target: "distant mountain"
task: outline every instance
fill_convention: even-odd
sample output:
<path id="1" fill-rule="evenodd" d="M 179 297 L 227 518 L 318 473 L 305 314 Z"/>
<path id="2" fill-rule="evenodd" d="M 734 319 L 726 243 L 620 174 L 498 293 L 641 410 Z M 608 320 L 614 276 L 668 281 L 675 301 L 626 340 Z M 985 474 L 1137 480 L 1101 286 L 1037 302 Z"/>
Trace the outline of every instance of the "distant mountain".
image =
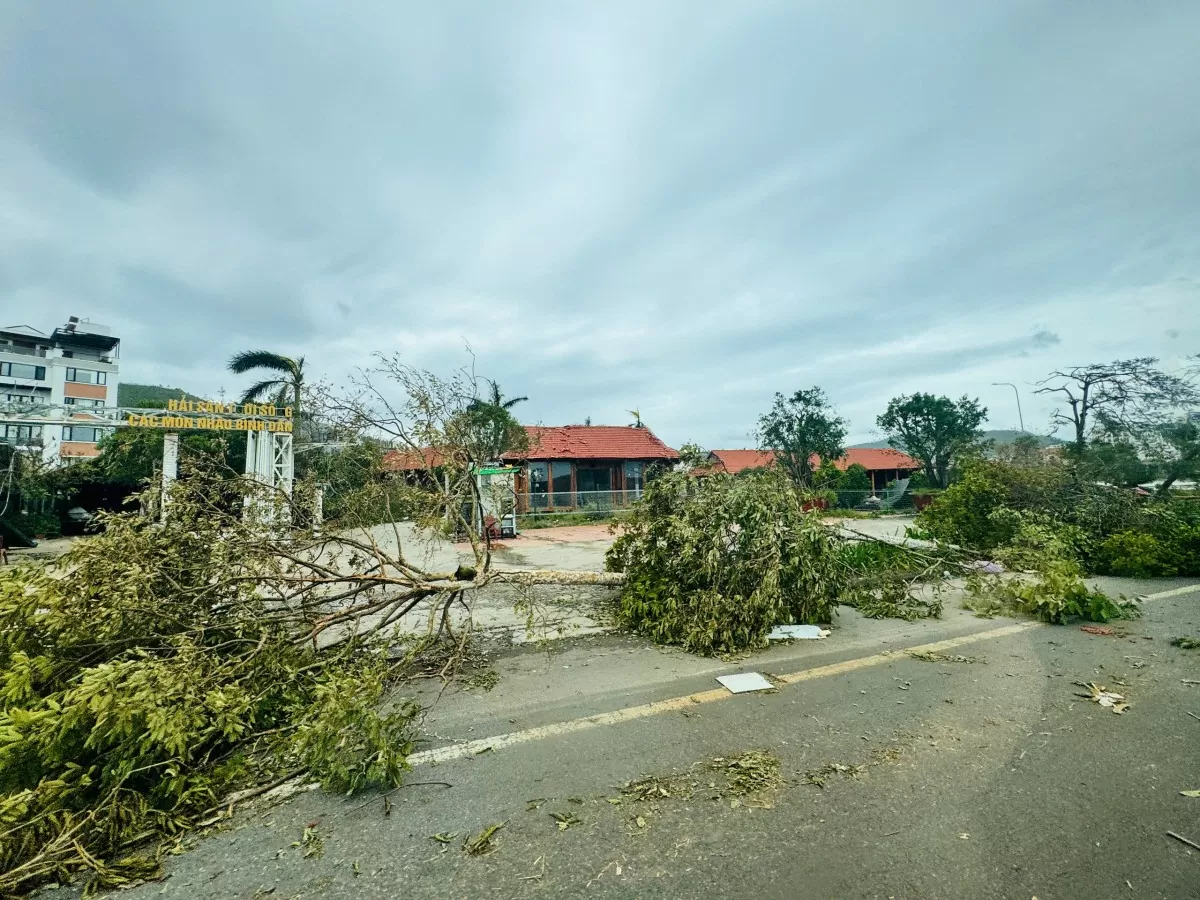
<path id="1" fill-rule="evenodd" d="M 168 400 L 182 398 L 192 400 L 200 400 L 205 399 L 177 388 L 155 385 L 148 385 L 122 382 L 118 386 L 118 406 L 129 408 L 164 408 Z"/>
<path id="2" fill-rule="evenodd" d="M 984 432 L 985 437 L 993 441 L 998 445 L 1011 443 L 1023 433 L 1013 429 L 997 429 Z M 881 440 L 853 445 L 850 449 L 881 449 L 891 447 L 887 440 Z M 1045 447 L 1063 444 L 1065 442 L 1053 436 L 1039 435 L 1032 435 L 1038 439 L 1039 447 Z"/>

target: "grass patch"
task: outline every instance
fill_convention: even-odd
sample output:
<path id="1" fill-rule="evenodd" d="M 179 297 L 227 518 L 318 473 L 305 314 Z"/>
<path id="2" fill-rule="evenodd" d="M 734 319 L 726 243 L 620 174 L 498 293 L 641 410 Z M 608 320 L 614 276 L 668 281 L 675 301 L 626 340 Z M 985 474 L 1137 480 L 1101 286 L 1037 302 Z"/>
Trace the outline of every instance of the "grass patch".
<path id="1" fill-rule="evenodd" d="M 1189 637 L 1175 637 L 1170 640 L 1170 645 L 1181 649 L 1190 650 L 1195 650 L 1200 649 L 1200 639 Z"/>
<path id="2" fill-rule="evenodd" d="M 518 515 L 518 526 L 519 530 L 525 531 L 564 526 L 591 525 L 610 525 L 624 521 L 629 515 L 629 511 L 625 510 L 618 511 L 604 511 L 535 515 Z"/>

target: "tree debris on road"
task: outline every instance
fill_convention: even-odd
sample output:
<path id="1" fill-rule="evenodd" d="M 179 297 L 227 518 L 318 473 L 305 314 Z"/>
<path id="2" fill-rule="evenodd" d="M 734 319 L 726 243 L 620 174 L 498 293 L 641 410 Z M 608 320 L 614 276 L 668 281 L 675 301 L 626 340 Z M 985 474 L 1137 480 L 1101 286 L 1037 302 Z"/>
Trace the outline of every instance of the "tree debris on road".
<path id="1" fill-rule="evenodd" d="M 462 848 L 468 855 L 477 856 L 486 856 L 494 852 L 496 848 L 493 838 L 498 831 L 504 827 L 506 823 L 500 821 L 485 828 L 473 837 L 469 837 L 464 843 Z"/>
<path id="2" fill-rule="evenodd" d="M 1109 691 L 1103 686 L 1093 683 L 1075 682 L 1077 685 L 1088 689 L 1086 693 L 1077 693 L 1077 696 L 1097 702 L 1100 706 L 1112 709 L 1115 714 L 1122 714 L 1131 707 L 1123 695 Z"/>
<path id="3" fill-rule="evenodd" d="M 947 655 L 932 651 L 916 651 L 910 650 L 906 653 L 913 658 L 921 661 L 932 662 L 977 663 L 981 662 L 979 658 L 962 655 Z"/>

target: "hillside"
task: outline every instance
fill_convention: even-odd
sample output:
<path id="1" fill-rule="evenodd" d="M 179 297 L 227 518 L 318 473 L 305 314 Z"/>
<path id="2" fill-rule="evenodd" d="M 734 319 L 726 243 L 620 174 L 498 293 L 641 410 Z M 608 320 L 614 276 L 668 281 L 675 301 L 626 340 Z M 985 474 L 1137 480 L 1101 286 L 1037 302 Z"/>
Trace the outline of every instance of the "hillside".
<path id="1" fill-rule="evenodd" d="M 984 431 L 985 438 L 993 441 L 998 445 L 1012 443 L 1022 432 L 1012 429 L 996 429 Z M 880 449 L 890 447 L 886 439 L 877 441 L 863 443 L 852 445 L 851 449 Z M 1045 447 L 1059 445 L 1065 442 L 1055 437 L 1046 435 L 1032 435 L 1038 439 L 1039 447 Z"/>
<path id="2" fill-rule="evenodd" d="M 118 387 L 118 406 L 130 408 L 164 408 L 168 400 L 183 398 L 193 400 L 199 400 L 206 399 L 177 388 L 157 385 L 148 385 L 132 383 L 120 383 Z"/>

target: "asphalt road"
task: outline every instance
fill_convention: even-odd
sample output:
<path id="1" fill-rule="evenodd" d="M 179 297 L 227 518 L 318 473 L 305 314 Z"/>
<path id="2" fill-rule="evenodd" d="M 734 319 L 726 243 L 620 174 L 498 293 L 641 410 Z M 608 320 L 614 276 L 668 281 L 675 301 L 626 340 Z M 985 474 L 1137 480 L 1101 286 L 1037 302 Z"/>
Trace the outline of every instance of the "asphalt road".
<path id="1" fill-rule="evenodd" d="M 715 897 L 792 898 L 1200 898 L 1200 852 L 1166 835 L 1169 830 L 1200 843 L 1200 800 L 1179 795 L 1200 785 L 1200 682 L 1200 653 L 1169 646 L 1171 636 L 1200 636 L 1200 588 L 1179 593 L 1182 582 L 1117 585 L 1134 594 L 1175 589 L 1176 595 L 1147 602 L 1142 619 L 1116 625 L 1116 636 L 1091 635 L 1074 626 L 1017 626 L 949 610 L 943 622 L 868 622 L 846 612 L 828 641 L 797 643 L 733 664 L 687 657 L 620 636 L 591 637 L 545 649 L 517 648 L 495 663 L 501 679 L 494 691 L 448 693 L 429 718 L 432 741 L 406 787 L 393 794 L 389 815 L 380 797 L 347 799 L 307 791 L 281 804 L 240 814 L 232 825 L 167 863 L 168 879 L 128 891 L 131 898 Z M 777 755 L 786 784 L 754 799 L 723 794 L 709 761 L 756 749 Z M 621 793 L 621 786 L 644 775 L 693 772 L 695 793 L 639 802 Z M 790 680 L 775 693 L 732 696 L 716 690 L 716 673 L 761 670 Z M 1132 706 L 1122 716 L 1078 696 L 1075 681 L 1096 681 L 1126 695 Z M 490 855 L 470 856 L 460 849 L 463 837 L 502 821 Z M 941 652 L 975 661 L 921 661 L 902 649 L 948 639 L 961 642 Z M 488 753 L 464 752 L 464 743 L 509 734 Z M 307 859 L 299 842 L 307 824 L 324 847 Z M 561 830 L 551 812 L 579 820 Z M 437 833 L 457 833 L 446 846 L 430 838 Z"/>

